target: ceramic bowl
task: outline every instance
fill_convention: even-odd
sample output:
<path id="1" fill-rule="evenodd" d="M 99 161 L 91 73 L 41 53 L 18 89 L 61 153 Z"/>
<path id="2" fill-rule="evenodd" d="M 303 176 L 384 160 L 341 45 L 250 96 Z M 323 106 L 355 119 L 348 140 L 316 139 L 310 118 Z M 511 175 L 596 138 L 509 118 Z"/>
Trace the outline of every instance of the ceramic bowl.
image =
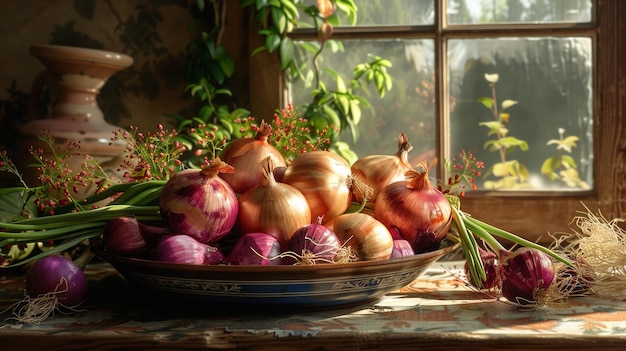
<path id="1" fill-rule="evenodd" d="M 384 294 L 398 289 L 407 285 L 424 273 L 433 263 L 457 248 L 458 244 L 448 243 L 438 250 L 409 257 L 377 261 L 364 261 L 351 263 L 286 266 L 246 266 L 226 265 L 202 266 L 166 263 L 118 256 L 95 248 L 94 251 L 103 259 L 110 263 L 134 286 L 148 289 L 152 291 L 185 298 L 199 298 L 208 302 L 223 304 L 286 305 L 308 307 L 329 307 L 354 304 L 378 299 Z"/>

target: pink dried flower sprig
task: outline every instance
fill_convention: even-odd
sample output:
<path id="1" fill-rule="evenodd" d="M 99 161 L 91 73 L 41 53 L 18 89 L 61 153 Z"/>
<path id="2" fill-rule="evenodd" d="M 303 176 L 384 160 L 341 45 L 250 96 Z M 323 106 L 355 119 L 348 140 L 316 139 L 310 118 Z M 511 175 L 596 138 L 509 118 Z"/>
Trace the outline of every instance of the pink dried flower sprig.
<path id="1" fill-rule="evenodd" d="M 439 184 L 438 189 L 445 194 L 447 193 L 464 196 L 467 190 L 477 190 L 475 179 L 481 176 L 483 172 L 479 171 L 484 168 L 484 162 L 477 160 L 475 156 L 470 152 L 463 150 L 459 153 L 458 158 L 454 157 L 449 161 L 446 162 L 447 173 L 449 176 L 445 184 Z"/>
<path id="2" fill-rule="evenodd" d="M 288 163 L 298 155 L 309 151 L 320 150 L 325 150 L 329 148 L 331 141 L 328 137 L 328 126 L 318 131 L 315 136 L 312 132 L 310 123 L 307 119 L 303 118 L 301 113 L 290 104 L 287 107 L 274 114 L 274 119 L 272 123 L 272 133 L 269 138 L 269 142 L 277 148 L 283 155 Z"/>
<path id="3" fill-rule="evenodd" d="M 130 131 L 118 129 L 111 141 L 124 141 L 127 146 L 127 152 L 123 163 L 118 171 L 126 170 L 124 177 L 125 181 L 130 182 L 134 182 L 152 180 L 167 180 L 175 173 L 181 169 L 182 161 L 179 159 L 186 150 L 185 146 L 174 138 L 178 135 L 176 130 L 168 131 L 159 123 L 157 131 L 144 133 L 139 131 L 137 127 L 129 126 Z"/>

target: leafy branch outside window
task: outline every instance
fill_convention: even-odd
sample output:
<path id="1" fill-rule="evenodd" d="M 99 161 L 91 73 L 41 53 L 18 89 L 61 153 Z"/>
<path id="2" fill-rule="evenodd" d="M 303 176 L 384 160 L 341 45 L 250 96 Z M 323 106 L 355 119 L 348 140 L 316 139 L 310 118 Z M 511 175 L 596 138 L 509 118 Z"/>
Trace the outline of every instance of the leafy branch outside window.
<path id="1" fill-rule="evenodd" d="M 342 133 L 346 130 L 350 131 L 354 142 L 359 136 L 357 127 L 362 115 L 361 107 L 371 107 L 367 99 L 356 93 L 360 89 L 364 89 L 366 84 L 374 84 L 379 95 L 383 97 L 392 87 L 392 80 L 386 69 L 391 66 L 391 62 L 380 57 L 370 55 L 370 61 L 356 65 L 353 71 L 353 76 L 349 82 L 336 71 L 328 68 L 324 70 L 331 78 L 335 86 L 333 90 L 322 78 L 318 62 L 326 46 L 330 45 L 337 49 L 342 49 L 341 42 L 330 40 L 334 26 L 340 25 L 339 16 L 335 8 L 342 12 L 349 20 L 352 26 L 357 22 L 357 7 L 353 0 L 317 0 L 316 5 L 306 6 L 299 0 L 278 0 L 274 1 L 244 0 L 242 6 L 254 6 L 255 17 L 259 24 L 259 33 L 265 37 L 265 45 L 255 50 L 253 54 L 266 50 L 270 52 L 278 52 L 283 72 L 287 80 L 302 79 L 310 83 L 314 78 L 315 84 L 312 94 L 312 102 L 296 107 L 304 111 L 302 116 L 310 122 L 311 138 L 316 139 L 323 133 L 331 142 L 330 148 L 352 162 L 357 159 L 357 155 L 344 143 L 339 140 Z M 288 36 L 294 29 L 306 25 L 298 19 L 301 12 L 312 18 L 317 35 L 317 43 L 306 42 L 296 43 Z M 310 52 L 313 56 L 310 69 L 306 62 L 298 62 L 294 53 L 298 47 Z"/>
<path id="2" fill-rule="evenodd" d="M 500 156 L 500 161 L 491 166 L 487 173 L 500 178 L 495 181 L 485 181 L 484 186 L 488 189 L 516 189 L 527 188 L 531 186 L 528 182 L 529 172 L 527 168 L 517 160 L 508 159 L 509 154 L 518 148 L 522 151 L 528 151 L 529 147 L 527 142 L 509 135 L 509 131 L 506 126 L 510 119 L 510 114 L 505 111 L 519 102 L 506 98 L 499 107 L 496 92 L 496 85 L 499 79 L 499 74 L 484 74 L 491 89 L 491 97 L 480 97 L 477 101 L 490 110 L 493 120 L 479 123 L 480 126 L 486 126 L 489 130 L 487 136 L 492 138 L 484 143 L 484 148 L 494 152 L 498 152 Z M 541 167 L 541 174 L 547 176 L 550 181 L 559 182 L 569 188 L 589 189 L 589 185 L 584 181 L 580 179 L 574 158 L 566 153 L 571 153 L 579 138 L 575 136 L 564 136 L 565 130 L 559 127 L 559 139 L 548 140 L 547 145 L 556 145 L 558 156 L 546 158 Z"/>

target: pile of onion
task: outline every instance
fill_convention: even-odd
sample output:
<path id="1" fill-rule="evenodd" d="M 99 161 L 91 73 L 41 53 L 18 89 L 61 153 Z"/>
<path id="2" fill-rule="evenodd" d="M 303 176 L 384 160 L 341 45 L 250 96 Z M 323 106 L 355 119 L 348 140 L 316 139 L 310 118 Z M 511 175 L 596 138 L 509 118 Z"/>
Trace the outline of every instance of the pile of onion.
<path id="1" fill-rule="evenodd" d="M 448 232 L 452 221 L 452 210 L 448 199 L 437 189 L 431 185 L 428 179 L 428 170 L 425 162 L 421 162 L 415 169 L 405 173 L 407 180 L 399 181 L 386 186 L 378 196 L 374 206 L 374 217 L 388 227 L 397 229 L 401 237 L 410 242 L 416 253 L 430 252 L 439 248 L 441 242 Z"/>
<path id="2" fill-rule="evenodd" d="M 214 243 L 227 234 L 233 227 L 236 222 L 238 213 L 238 201 L 234 190 L 217 174 L 234 172 L 234 168 L 217 158 L 206 168 L 201 170 L 195 169 L 187 169 L 174 174 L 163 187 L 159 203 L 161 214 L 165 223 L 172 233 L 189 235 L 202 243 Z"/>
<path id="3" fill-rule="evenodd" d="M 360 158 L 351 166 L 352 173 L 365 184 L 371 188 L 372 192 L 368 201 L 374 202 L 381 191 L 388 185 L 405 179 L 405 173 L 413 168 L 408 161 L 408 153 L 412 148 L 412 144 L 408 141 L 408 137 L 404 133 L 400 133 L 398 140 L 398 151 L 393 155 L 371 155 Z M 363 202 L 362 194 L 354 193 L 354 201 L 359 202 Z"/>
<path id="4" fill-rule="evenodd" d="M 297 229 L 311 223 L 311 212 L 307 200 L 301 192 L 290 185 L 278 182 L 274 178 L 274 162 L 272 157 L 268 156 L 257 166 L 262 169 L 264 178 L 261 183 L 243 193 L 239 200 L 239 225 L 242 233 L 260 232 L 269 234 L 277 238 L 282 247 L 287 247 L 290 238 Z"/>
<path id="5" fill-rule="evenodd" d="M 262 121 L 255 138 L 240 138 L 232 141 L 225 146 L 220 156 L 222 160 L 235 168 L 237 172 L 231 173 L 223 173 L 219 176 L 226 181 L 236 193 L 241 194 L 260 183 L 265 177 L 263 171 L 258 165 L 264 159 L 271 156 L 275 166 L 281 169 L 286 166 L 284 158 L 278 149 L 268 142 L 268 138 L 272 130 L 271 126 L 264 121 Z"/>
<path id="6" fill-rule="evenodd" d="M 337 216 L 346 212 L 352 201 L 352 184 L 353 178 L 349 163 L 343 158 L 334 152 L 317 150 L 308 152 L 298 155 L 286 169 L 281 182 L 288 184 L 299 190 L 305 197 L 310 209 L 310 218 L 324 217 L 322 221 L 326 222 Z"/>

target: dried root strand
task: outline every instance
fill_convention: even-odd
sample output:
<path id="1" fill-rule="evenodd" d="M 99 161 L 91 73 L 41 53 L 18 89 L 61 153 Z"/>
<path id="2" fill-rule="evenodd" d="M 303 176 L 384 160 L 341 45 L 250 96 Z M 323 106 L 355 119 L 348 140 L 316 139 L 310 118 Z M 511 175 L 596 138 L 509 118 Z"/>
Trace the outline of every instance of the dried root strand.
<path id="1" fill-rule="evenodd" d="M 53 316 L 56 311 L 63 312 L 80 312 L 75 306 L 66 306 L 59 302 L 57 295 L 67 291 L 67 281 L 63 277 L 54 291 L 46 294 L 42 294 L 36 297 L 31 297 L 26 294 L 24 298 L 11 306 L 7 309 L 12 309 L 12 317 L 7 318 L 7 320 L 13 320 L 20 324 L 39 324 L 44 321 Z"/>
<path id="2" fill-rule="evenodd" d="M 561 233 L 554 237 L 553 250 L 560 252 L 565 256 L 570 257 L 579 262 L 584 262 L 583 272 L 577 272 L 579 276 L 586 277 L 587 281 L 581 284 L 588 284 L 594 287 L 593 291 L 601 294 L 623 296 L 626 292 L 626 231 L 618 225 L 625 220 L 619 218 L 608 220 L 599 212 L 597 216 L 587 208 L 583 215 L 573 218 L 573 222 L 579 230 L 574 230 L 573 233 Z"/>

